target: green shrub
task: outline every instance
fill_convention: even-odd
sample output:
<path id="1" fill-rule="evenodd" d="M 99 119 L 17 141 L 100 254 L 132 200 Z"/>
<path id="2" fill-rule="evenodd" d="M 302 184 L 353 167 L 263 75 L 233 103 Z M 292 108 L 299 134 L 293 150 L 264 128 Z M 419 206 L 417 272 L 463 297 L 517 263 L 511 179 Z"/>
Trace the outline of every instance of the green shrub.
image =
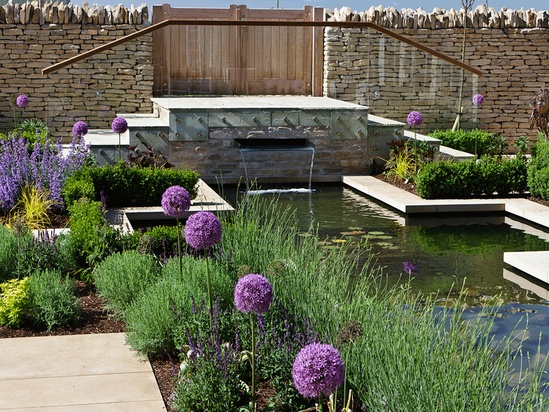
<path id="1" fill-rule="evenodd" d="M 192 198 L 196 197 L 196 186 L 200 177 L 197 172 L 185 169 L 169 169 L 134 167 L 127 167 L 122 161 L 113 166 L 89 167 L 77 172 L 74 176 L 75 180 L 83 179 L 86 183 L 85 193 L 79 193 L 78 183 L 71 183 L 70 189 L 65 191 L 65 200 L 73 201 L 83 194 L 89 197 L 89 181 L 93 182 L 95 192 L 93 200 L 100 200 L 103 195 L 109 207 L 154 206 L 160 205 L 162 195 L 167 188 L 174 185 L 184 186 L 189 192 Z"/>
<path id="2" fill-rule="evenodd" d="M 79 300 L 75 295 L 68 277 L 63 278 L 59 271 L 49 270 L 38 272 L 29 277 L 29 291 L 31 310 L 31 314 L 35 323 L 50 330 L 56 326 L 69 326 L 75 324 L 79 318 L 81 306 Z"/>
<path id="3" fill-rule="evenodd" d="M 17 254 L 17 268 L 16 272 L 19 277 L 29 276 L 40 270 L 58 270 L 64 274 L 76 268 L 77 266 L 69 236 L 63 234 L 58 236 L 49 231 L 40 231 L 37 236 L 28 236 L 21 239 L 23 253 Z"/>
<path id="4" fill-rule="evenodd" d="M 29 278 L 24 278 L 22 279 L 12 279 L 0 284 L 0 325 L 10 327 L 19 327 L 27 314 L 30 307 L 29 288 Z"/>
<path id="5" fill-rule="evenodd" d="M 124 251 L 126 252 L 112 254 L 103 260 L 96 268 L 93 274 L 94 281 L 100 296 L 106 299 L 108 307 L 120 313 L 121 313 L 132 303 L 134 299 L 158 278 L 160 272 L 160 268 L 158 263 L 153 256 L 139 253 L 135 251 Z"/>
<path id="6" fill-rule="evenodd" d="M 121 232 L 110 225 L 106 218 L 100 202 L 90 200 L 83 198 L 77 202 L 72 204 L 69 208 L 70 218 L 69 222 L 70 232 L 70 239 L 73 249 L 78 252 L 78 261 L 79 265 L 84 267 L 87 265 L 91 267 L 95 266 L 110 254 L 121 251 L 125 248 L 125 240 L 128 240 L 130 246 L 134 245 L 132 236 L 127 237 L 123 236 Z"/>
<path id="7" fill-rule="evenodd" d="M 10 279 L 15 277 L 16 265 L 17 265 L 18 249 L 19 249 L 17 236 L 13 234 L 13 232 L 3 225 L 0 225 L 0 281 Z"/>
<path id="8" fill-rule="evenodd" d="M 423 198 L 430 199 L 459 198 L 467 198 L 486 195 L 491 196 L 496 193 L 500 196 L 505 196 L 511 193 L 524 193 L 528 187 L 526 179 L 527 171 L 526 163 L 521 158 L 503 159 L 485 156 L 480 159 L 463 162 L 440 161 L 427 164 L 419 173 L 416 180 L 418 194 Z"/>
<path id="9" fill-rule="evenodd" d="M 532 159 L 528 165 L 527 176 L 528 185 L 532 196 L 546 200 L 549 200 L 549 143 L 545 140 L 539 140 L 536 145 L 532 149 Z"/>
<path id="10" fill-rule="evenodd" d="M 144 233 L 140 234 L 139 245 L 139 251 L 151 253 L 165 261 L 169 258 L 174 257 L 177 252 L 177 226 L 165 226 L 162 225 L 151 227 L 145 229 Z"/>
<path id="11" fill-rule="evenodd" d="M 78 172 L 68 178 L 62 191 L 62 196 L 64 200 L 66 207 L 68 207 L 82 198 L 86 198 L 90 200 L 95 200 L 95 188 L 92 177 L 88 174 L 84 172 L 80 173 Z"/>
<path id="12" fill-rule="evenodd" d="M 429 136 L 441 140 L 443 145 L 458 150 L 474 154 L 478 156 L 489 155 L 500 155 L 504 154 L 507 144 L 502 136 L 495 133 L 491 133 L 478 129 L 467 131 L 461 129 L 456 131 L 448 130 L 444 131 L 440 130 L 436 130 L 430 133 Z"/>
<path id="13" fill-rule="evenodd" d="M 206 266 L 206 261 L 188 256 L 184 256 L 182 260 L 183 275 L 179 274 L 179 259 L 171 259 L 164 266 L 160 280 L 143 291 L 125 311 L 123 315 L 126 325 L 127 340 L 133 349 L 145 354 L 156 354 L 174 350 L 174 335 L 181 323 L 192 312 L 192 299 L 198 302 L 207 301 Z M 211 261 L 209 267 L 214 299 L 219 299 L 222 310 L 233 306 L 233 292 L 235 281 L 216 261 Z M 174 313 L 175 308 L 179 314 Z"/>

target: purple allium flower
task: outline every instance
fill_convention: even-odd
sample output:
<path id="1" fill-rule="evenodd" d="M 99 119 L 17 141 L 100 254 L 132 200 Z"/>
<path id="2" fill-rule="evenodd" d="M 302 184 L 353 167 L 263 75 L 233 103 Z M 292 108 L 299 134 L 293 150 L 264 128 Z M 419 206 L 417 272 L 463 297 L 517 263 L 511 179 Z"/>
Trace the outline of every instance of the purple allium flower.
<path id="1" fill-rule="evenodd" d="M 88 132 L 88 125 L 83 121 L 77 121 L 74 125 L 72 130 L 73 134 L 73 136 L 77 137 L 81 137 L 87 134 Z"/>
<path id="2" fill-rule="evenodd" d="M 422 124 L 423 120 L 423 118 L 420 112 L 416 111 L 413 111 L 408 114 L 407 119 L 407 124 L 411 126 L 418 126 Z"/>
<path id="3" fill-rule="evenodd" d="M 484 96 L 481 94 L 476 94 L 472 97 L 472 101 L 473 105 L 478 106 L 483 104 L 484 100 Z"/>
<path id="4" fill-rule="evenodd" d="M 180 186 L 176 185 L 170 187 L 166 189 L 162 196 L 161 203 L 164 213 L 168 216 L 172 217 L 179 218 L 183 217 L 186 211 L 190 208 L 191 202 L 191 198 L 187 190 Z"/>
<path id="5" fill-rule="evenodd" d="M 336 388 L 344 382 L 344 363 L 338 350 L 329 344 L 312 343 L 302 348 L 297 355 L 293 364 L 292 373 L 294 384 L 301 395 L 307 398 L 313 398 L 317 397 L 321 394 L 328 396 L 335 391 Z"/>
<path id="6" fill-rule="evenodd" d="M 417 265 L 413 263 L 408 261 L 404 261 L 403 263 L 404 271 L 407 274 L 417 274 L 418 270 L 418 266 Z"/>
<path id="7" fill-rule="evenodd" d="M 27 96 L 25 95 L 19 95 L 16 99 L 16 105 L 21 108 L 24 108 L 28 106 L 29 102 L 29 100 Z"/>
<path id="8" fill-rule="evenodd" d="M 248 274 L 239 279 L 235 287 L 234 292 L 235 306 L 244 313 L 249 312 L 257 314 L 261 314 L 267 311 L 269 308 L 273 298 L 273 290 L 269 281 L 264 277 L 258 274 Z"/>
<path id="9" fill-rule="evenodd" d="M 121 117 L 116 117 L 112 122 L 112 130 L 116 133 L 120 134 L 125 133 L 128 128 L 128 124 L 125 118 Z"/>
<path id="10" fill-rule="evenodd" d="M 216 244 L 221 240 L 222 232 L 222 226 L 217 216 L 210 212 L 202 211 L 190 216 L 186 222 L 184 231 L 187 244 L 196 249 L 205 249 Z"/>

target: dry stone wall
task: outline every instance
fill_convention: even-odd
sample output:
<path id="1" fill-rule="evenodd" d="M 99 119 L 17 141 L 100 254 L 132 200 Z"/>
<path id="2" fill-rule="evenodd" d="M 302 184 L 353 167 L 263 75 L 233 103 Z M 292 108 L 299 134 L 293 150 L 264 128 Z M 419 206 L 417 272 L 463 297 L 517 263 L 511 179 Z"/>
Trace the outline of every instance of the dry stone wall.
<path id="1" fill-rule="evenodd" d="M 39 7 L 37 2 L 21 4 L 8 4 L 0 8 L 0 133 L 12 130 L 14 122 L 29 118 L 37 118 L 46 122 L 53 136 L 69 139 L 74 122 L 81 120 L 88 122 L 91 128 L 110 128 L 110 122 L 117 113 L 152 112 L 151 102 L 153 79 L 152 56 L 152 36 L 147 35 L 46 75 L 41 74 L 42 69 L 131 33 L 149 25 L 148 9 L 145 5 L 136 8 L 89 6 L 85 3 L 81 6 L 49 3 Z M 14 98 L 25 93 L 29 98 L 29 105 L 22 110 L 14 105 Z"/>
<path id="2" fill-rule="evenodd" d="M 325 44 L 325 66 L 324 95 L 371 106 L 371 113 L 405 122 L 407 113 L 412 110 L 424 111 L 425 122 L 420 130 L 451 128 L 457 115 L 461 73 L 450 65 L 371 30 L 326 29 Z M 523 135 L 533 139 L 537 138 L 537 131 L 529 128 L 529 102 L 541 88 L 549 87 L 549 68 L 546 63 L 549 52 L 549 12 L 532 10 L 495 10 L 480 6 L 468 14 L 465 56 L 465 63 L 484 72 L 481 77 L 465 74 L 462 123 L 463 128 L 478 127 L 489 131 L 501 133 L 510 141 Z M 446 11 L 435 9 L 431 14 L 421 10 L 398 10 L 390 8 L 373 7 L 366 11 L 354 12 L 347 8 L 330 12 L 328 18 L 335 21 L 370 21 L 461 61 L 464 26 L 463 11 Z M 474 107 L 470 101 L 474 93 L 484 94 L 485 102 L 481 107 Z"/>

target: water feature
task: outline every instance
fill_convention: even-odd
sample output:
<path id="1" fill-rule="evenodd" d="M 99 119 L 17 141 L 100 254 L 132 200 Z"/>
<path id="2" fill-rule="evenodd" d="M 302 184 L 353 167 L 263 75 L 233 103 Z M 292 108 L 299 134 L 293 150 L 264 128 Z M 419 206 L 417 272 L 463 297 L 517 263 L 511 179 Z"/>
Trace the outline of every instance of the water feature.
<path id="1" fill-rule="evenodd" d="M 258 162 L 254 175 L 249 173 L 245 154 L 249 153 L 252 156 L 248 163 L 252 160 L 256 160 L 254 154 L 261 152 L 282 152 L 297 153 L 304 152 L 310 155 L 309 170 L 308 191 L 311 191 L 312 185 L 312 179 L 315 151 L 314 144 L 308 140 L 304 138 L 264 139 L 266 138 L 236 138 L 234 142 L 235 147 L 241 154 L 246 182 L 246 188 L 249 192 L 251 187 L 252 176 L 256 179 L 261 176 L 258 170 L 261 168 L 261 162 Z M 292 192 L 295 189 L 287 189 Z"/>
<path id="2" fill-rule="evenodd" d="M 333 248 L 344 242 L 365 243 L 371 248 L 388 282 L 392 284 L 406 283 L 410 274 L 405 272 L 405 261 L 408 269 L 413 268 L 411 284 L 412 291 L 437 295 L 442 306 L 453 299 L 463 285 L 468 291 L 467 303 L 471 306 L 465 311 L 465 318 L 474 321 L 483 305 L 501 305 L 495 320 L 494 334 L 496 341 L 503 336 L 523 334 L 525 338 L 524 349 L 533 353 L 537 351 L 540 331 L 544 336 L 541 341 L 541 353 L 549 353 L 549 301 L 522 287 L 507 278 L 524 278 L 522 274 L 510 274 L 513 270 L 503 262 L 503 251 L 549 250 L 549 234 L 539 229 L 536 235 L 525 232 L 521 223 L 502 215 L 426 217 L 409 217 L 394 211 L 350 189 L 339 186 L 318 186 L 310 193 L 280 192 L 273 195 L 278 197 L 281 207 L 290 206 L 296 209 L 301 228 L 304 232 L 312 225 L 318 228 L 322 247 Z M 237 196 L 237 190 L 233 188 L 224 188 L 226 198 L 232 203 Z M 527 277 L 528 281 L 542 291 L 549 289 Z"/>

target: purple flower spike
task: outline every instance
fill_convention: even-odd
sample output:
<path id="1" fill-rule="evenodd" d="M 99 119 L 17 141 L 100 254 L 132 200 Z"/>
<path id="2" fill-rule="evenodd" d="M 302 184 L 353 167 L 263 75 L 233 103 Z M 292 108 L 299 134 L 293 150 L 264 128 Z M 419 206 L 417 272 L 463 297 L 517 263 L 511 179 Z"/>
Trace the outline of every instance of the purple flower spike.
<path id="1" fill-rule="evenodd" d="M 25 95 L 19 95 L 16 99 L 16 105 L 21 108 L 24 108 L 28 106 L 29 102 L 29 100 L 27 96 Z"/>
<path id="2" fill-rule="evenodd" d="M 87 134 L 88 132 L 88 125 L 83 121 L 77 121 L 74 125 L 72 130 L 74 138 L 75 137 L 81 137 Z"/>
<path id="3" fill-rule="evenodd" d="M 484 100 L 484 96 L 481 94 L 476 94 L 472 97 L 472 101 L 473 105 L 478 106 L 483 104 Z"/>
<path id="4" fill-rule="evenodd" d="M 239 279 L 235 287 L 234 292 L 235 306 L 241 311 L 245 313 L 249 312 L 257 314 L 261 314 L 267 311 L 269 308 L 273 298 L 273 290 L 269 281 L 264 277 L 258 274 L 248 274 Z"/>
<path id="5" fill-rule="evenodd" d="M 180 186 L 176 185 L 170 187 L 166 189 L 162 196 L 161 205 L 166 215 L 172 217 L 179 218 L 183 217 L 186 211 L 190 208 L 191 202 L 191 198 L 187 190 Z"/>
<path id="6" fill-rule="evenodd" d="M 322 394 L 328 396 L 335 391 L 336 388 L 344 382 L 344 363 L 338 350 L 329 344 L 312 343 L 302 348 L 298 354 L 293 364 L 292 373 L 294 384 L 301 395 L 307 398 L 315 398 Z"/>
<path id="7" fill-rule="evenodd" d="M 413 111 L 408 114 L 407 119 L 407 124 L 411 126 L 419 126 L 423 123 L 423 118 L 420 112 L 417 111 Z"/>
<path id="8" fill-rule="evenodd" d="M 418 266 L 412 262 L 404 261 L 403 264 L 404 268 L 404 272 L 407 274 L 417 274 L 418 272 Z"/>
<path id="9" fill-rule="evenodd" d="M 217 216 L 210 212 L 201 211 L 194 214 L 189 217 L 186 223 L 184 231 L 187 244 L 196 249 L 205 249 L 220 242 L 222 234 L 222 226 Z"/>
<path id="10" fill-rule="evenodd" d="M 128 124 L 125 118 L 121 117 L 116 117 L 112 122 L 112 130 L 116 133 L 120 134 L 125 133 L 128 128 Z"/>

